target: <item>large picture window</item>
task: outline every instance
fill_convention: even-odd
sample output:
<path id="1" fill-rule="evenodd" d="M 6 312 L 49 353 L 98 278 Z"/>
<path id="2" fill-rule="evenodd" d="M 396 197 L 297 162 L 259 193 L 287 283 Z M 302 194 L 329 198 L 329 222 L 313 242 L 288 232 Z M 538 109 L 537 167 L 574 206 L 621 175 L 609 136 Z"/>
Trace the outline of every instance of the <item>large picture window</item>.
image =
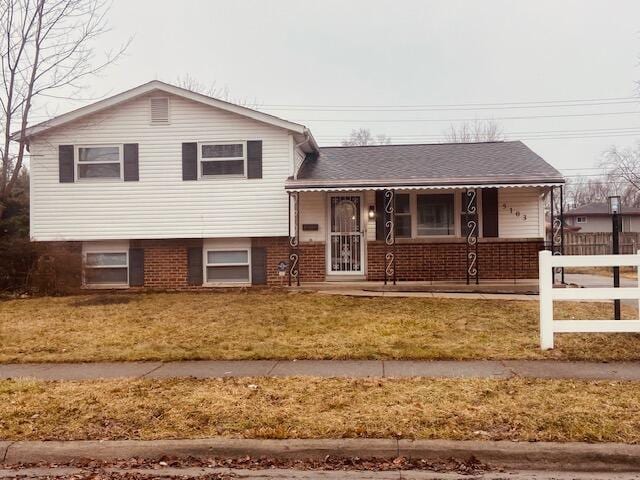
<path id="1" fill-rule="evenodd" d="M 201 177 L 232 175 L 245 175 L 246 165 L 246 146 L 244 142 L 237 142 L 235 143 L 208 143 L 200 144 L 199 148 Z"/>
<path id="2" fill-rule="evenodd" d="M 250 283 L 250 258 L 248 249 L 239 249 L 237 250 L 210 250 L 206 251 L 206 280 L 210 283 Z"/>
<path id="3" fill-rule="evenodd" d="M 89 179 L 122 179 L 122 145 L 105 145 L 103 146 L 78 146 L 76 149 L 76 168 L 78 180 Z"/>
<path id="4" fill-rule="evenodd" d="M 435 236 L 454 235 L 455 231 L 454 226 L 454 194 L 427 194 L 423 195 L 417 195 L 417 236 Z"/>
<path id="5" fill-rule="evenodd" d="M 128 252 L 124 251 L 122 252 L 89 252 L 85 253 L 84 264 L 84 283 L 88 286 L 128 286 Z"/>

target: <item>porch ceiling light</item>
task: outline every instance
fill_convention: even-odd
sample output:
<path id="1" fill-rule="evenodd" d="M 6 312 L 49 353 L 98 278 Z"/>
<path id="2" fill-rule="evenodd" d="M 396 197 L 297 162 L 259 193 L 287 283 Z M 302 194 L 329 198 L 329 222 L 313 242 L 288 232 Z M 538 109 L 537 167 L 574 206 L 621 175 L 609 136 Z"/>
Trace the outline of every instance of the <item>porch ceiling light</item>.
<path id="1" fill-rule="evenodd" d="M 609 196 L 608 199 L 608 203 L 609 213 L 612 214 L 621 214 L 620 196 Z"/>
<path id="2" fill-rule="evenodd" d="M 368 214 L 368 218 L 370 219 L 374 219 L 375 217 L 375 206 L 371 205 L 369 207 Z"/>

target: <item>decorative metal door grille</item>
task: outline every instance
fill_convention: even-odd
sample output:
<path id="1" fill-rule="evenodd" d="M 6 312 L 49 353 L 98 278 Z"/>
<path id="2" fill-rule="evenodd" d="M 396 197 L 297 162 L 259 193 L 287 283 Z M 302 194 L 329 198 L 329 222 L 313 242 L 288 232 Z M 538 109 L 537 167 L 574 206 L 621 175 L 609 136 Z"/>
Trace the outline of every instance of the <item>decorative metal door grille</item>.
<path id="1" fill-rule="evenodd" d="M 353 195 L 348 196 L 331 196 L 330 201 L 330 272 L 355 273 L 362 273 L 362 239 L 360 197 Z"/>

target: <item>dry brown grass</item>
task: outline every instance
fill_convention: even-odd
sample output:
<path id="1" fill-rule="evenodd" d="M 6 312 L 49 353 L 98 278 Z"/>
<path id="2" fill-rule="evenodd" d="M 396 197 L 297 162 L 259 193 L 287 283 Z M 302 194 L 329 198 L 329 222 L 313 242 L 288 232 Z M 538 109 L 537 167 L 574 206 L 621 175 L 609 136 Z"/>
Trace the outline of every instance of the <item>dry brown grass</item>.
<path id="1" fill-rule="evenodd" d="M 640 442 L 640 384 L 635 382 L 593 382 L 515 379 L 509 380 L 451 379 L 356 380 L 301 378 L 247 378 L 237 379 L 154 381 L 149 380 L 68 382 L 0 381 L 0 438 L 11 440 L 98 439 L 158 439 L 211 437 L 280 438 L 303 438 L 386 437 L 539 441 Z"/>
<path id="2" fill-rule="evenodd" d="M 356 298 L 310 294 L 291 294 L 274 291 L 223 293 L 133 294 L 28 299 L 0 302 L 0 362 L 39 362 L 133 360 L 242 359 L 532 359 L 545 358 L 607 360 L 640 359 L 640 335 L 623 334 L 557 335 L 556 350 L 542 353 L 538 346 L 538 302 L 532 301 L 474 300 L 399 298 Z M 612 318 L 612 304 L 592 304 L 559 302 L 556 311 L 563 318 Z"/>

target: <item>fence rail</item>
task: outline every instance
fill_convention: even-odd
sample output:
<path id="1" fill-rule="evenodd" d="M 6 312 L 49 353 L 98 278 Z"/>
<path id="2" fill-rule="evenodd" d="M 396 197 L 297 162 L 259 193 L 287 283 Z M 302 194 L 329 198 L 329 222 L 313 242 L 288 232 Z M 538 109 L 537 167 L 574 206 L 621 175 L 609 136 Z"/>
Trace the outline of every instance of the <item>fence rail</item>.
<path id="1" fill-rule="evenodd" d="M 553 269 L 557 267 L 631 266 L 640 267 L 640 253 L 624 255 L 591 255 L 569 256 L 552 255 L 551 251 L 539 251 L 539 262 L 540 344 L 542 350 L 554 348 L 554 333 L 640 332 L 640 320 L 554 320 L 553 313 L 553 300 L 591 300 L 614 299 L 633 299 L 638 301 L 640 310 L 640 276 L 637 287 L 593 288 L 553 288 Z"/>

